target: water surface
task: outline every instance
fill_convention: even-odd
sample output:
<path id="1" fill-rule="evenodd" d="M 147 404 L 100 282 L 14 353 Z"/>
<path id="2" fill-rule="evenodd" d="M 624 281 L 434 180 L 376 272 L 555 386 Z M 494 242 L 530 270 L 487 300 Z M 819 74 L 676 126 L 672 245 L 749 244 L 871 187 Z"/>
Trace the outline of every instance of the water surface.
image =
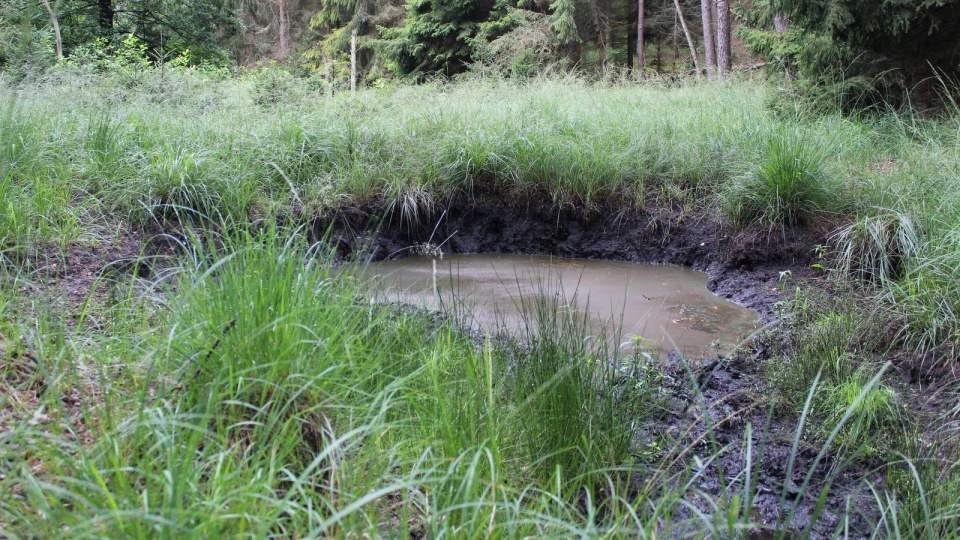
<path id="1" fill-rule="evenodd" d="M 654 350 L 665 352 L 675 349 L 690 357 L 700 357 L 726 351 L 759 326 L 757 313 L 713 295 L 707 289 L 707 275 L 684 267 L 604 261 L 574 260 L 537 256 L 498 254 L 454 254 L 438 259 L 414 257 L 371 264 L 366 271 L 380 300 L 407 302 L 433 309 L 454 310 L 462 318 L 466 313 L 469 324 L 490 330 L 502 327 L 518 329 L 524 324 L 523 311 L 540 300 L 553 309 L 568 310 L 587 315 L 595 336 L 604 330 L 609 337 L 618 326 L 622 328 L 620 341 L 631 341 L 630 336 L 643 336 Z"/>

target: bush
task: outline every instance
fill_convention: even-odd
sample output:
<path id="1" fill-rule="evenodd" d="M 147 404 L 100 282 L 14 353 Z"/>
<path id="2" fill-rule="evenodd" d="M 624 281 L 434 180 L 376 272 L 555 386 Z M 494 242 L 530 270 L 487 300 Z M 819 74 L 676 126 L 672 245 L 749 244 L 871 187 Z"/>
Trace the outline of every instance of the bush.
<path id="1" fill-rule="evenodd" d="M 274 62 L 255 71 L 250 72 L 248 78 L 252 81 L 251 96 L 256 105 L 275 105 L 282 102 L 293 101 L 303 95 L 303 85 L 301 81 L 285 68 L 279 66 Z"/>
<path id="2" fill-rule="evenodd" d="M 780 128 L 768 141 L 759 161 L 743 176 L 732 181 L 723 196 L 726 211 L 730 221 L 739 226 L 755 224 L 792 227 L 810 224 L 817 217 L 831 212 L 836 208 L 838 199 L 833 192 L 826 164 L 827 154 L 824 148 L 801 134 L 788 128 Z"/>

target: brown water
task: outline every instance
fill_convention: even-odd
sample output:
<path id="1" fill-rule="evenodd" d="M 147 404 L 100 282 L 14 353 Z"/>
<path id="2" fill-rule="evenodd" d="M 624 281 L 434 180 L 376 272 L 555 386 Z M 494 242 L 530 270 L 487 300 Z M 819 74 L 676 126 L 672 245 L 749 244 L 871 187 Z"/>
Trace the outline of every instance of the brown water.
<path id="1" fill-rule="evenodd" d="M 707 289 L 707 275 L 684 267 L 603 261 L 572 260 L 538 256 L 495 254 L 447 255 L 442 259 L 414 257 L 371 264 L 366 271 L 375 288 L 378 299 L 411 303 L 433 309 L 449 309 L 455 305 L 458 315 L 468 314 L 468 323 L 490 330 L 497 328 L 519 328 L 523 322 L 523 312 L 539 299 L 547 300 L 546 305 L 587 315 L 595 335 L 605 330 L 608 337 L 620 325 L 622 341 L 636 341 L 630 336 L 643 336 L 652 348 L 663 353 L 677 348 L 688 357 L 699 357 L 726 351 L 759 326 L 757 313 L 713 295 Z"/>

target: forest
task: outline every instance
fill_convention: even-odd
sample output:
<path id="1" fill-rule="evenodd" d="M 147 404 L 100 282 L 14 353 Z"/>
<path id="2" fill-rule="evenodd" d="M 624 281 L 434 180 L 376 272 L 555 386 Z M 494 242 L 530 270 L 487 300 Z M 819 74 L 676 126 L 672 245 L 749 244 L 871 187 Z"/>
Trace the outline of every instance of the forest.
<path id="1" fill-rule="evenodd" d="M 960 0 L 221 0 L 0 0 L 0 538 L 959 538 L 960 525 Z M 508 293 L 510 305 L 484 306 L 481 273 Z M 393 263 L 427 276 L 414 286 L 390 285 Z M 475 267 L 478 259 L 535 268 L 531 274 Z"/>

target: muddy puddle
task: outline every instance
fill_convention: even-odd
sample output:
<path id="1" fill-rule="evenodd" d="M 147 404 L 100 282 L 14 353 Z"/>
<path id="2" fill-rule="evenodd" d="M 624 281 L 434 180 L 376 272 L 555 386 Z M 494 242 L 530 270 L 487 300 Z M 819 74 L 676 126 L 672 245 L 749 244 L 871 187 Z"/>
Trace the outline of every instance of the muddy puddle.
<path id="1" fill-rule="evenodd" d="M 502 254 L 454 254 L 441 258 L 413 257 L 370 264 L 364 271 L 378 301 L 399 301 L 453 313 L 461 322 L 488 330 L 502 329 L 519 330 L 527 319 L 523 316 L 539 305 L 588 317 L 591 333 L 612 336 L 620 328 L 620 342 L 635 341 L 634 336 L 642 336 L 649 347 L 661 353 L 676 349 L 688 357 L 701 357 L 725 352 L 759 326 L 757 313 L 713 295 L 707 289 L 707 275 L 684 267 Z"/>

